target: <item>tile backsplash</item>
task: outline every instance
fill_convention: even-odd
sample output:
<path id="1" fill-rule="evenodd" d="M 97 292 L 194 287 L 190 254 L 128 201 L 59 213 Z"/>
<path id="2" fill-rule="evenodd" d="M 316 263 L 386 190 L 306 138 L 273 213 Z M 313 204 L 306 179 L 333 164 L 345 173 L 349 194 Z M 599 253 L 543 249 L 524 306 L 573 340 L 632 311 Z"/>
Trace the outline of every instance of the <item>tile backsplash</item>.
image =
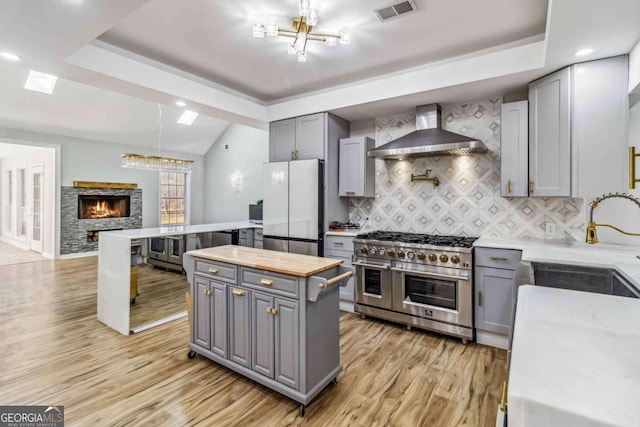
<path id="1" fill-rule="evenodd" d="M 500 196 L 500 114 L 502 99 L 496 98 L 442 107 L 442 125 L 444 129 L 478 139 L 484 142 L 489 149 L 489 153 L 466 156 L 448 156 L 412 159 L 399 161 L 376 159 L 375 181 L 376 193 L 375 198 L 350 198 L 350 219 L 360 223 L 369 218 L 366 228 L 371 229 L 474 236 L 515 237 L 529 239 L 584 239 L 585 222 L 584 199 L 560 198 L 504 198 Z M 415 112 L 409 112 L 375 119 L 375 142 L 379 146 L 415 130 Z M 410 181 L 410 174 L 424 174 L 426 169 L 431 169 L 430 175 L 439 177 L 440 186 L 434 188 L 432 181 Z M 556 231 L 553 236 L 545 236 L 545 223 L 555 223 Z"/>

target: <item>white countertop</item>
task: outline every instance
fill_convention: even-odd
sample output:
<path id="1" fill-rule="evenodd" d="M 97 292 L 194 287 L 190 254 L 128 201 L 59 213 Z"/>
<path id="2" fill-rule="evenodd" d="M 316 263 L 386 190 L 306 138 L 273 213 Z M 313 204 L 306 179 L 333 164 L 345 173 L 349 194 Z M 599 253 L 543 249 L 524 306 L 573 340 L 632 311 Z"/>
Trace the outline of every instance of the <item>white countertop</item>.
<path id="1" fill-rule="evenodd" d="M 509 379 L 508 400 L 508 418 L 510 427 L 527 426 L 624 426 L 639 425 L 640 391 L 640 300 L 614 296 L 525 285 L 519 288 Z"/>
<path id="2" fill-rule="evenodd" d="M 356 231 L 328 231 L 324 234 L 331 236 L 339 236 L 354 237 L 363 232 L 359 230 L 354 230 Z"/>
<path id="3" fill-rule="evenodd" d="M 262 225 L 249 222 L 250 221 L 241 221 L 239 222 L 216 223 L 210 224 L 185 225 L 150 228 L 104 231 L 100 233 L 101 235 L 107 234 L 132 239 L 136 239 L 168 236 L 200 233 L 205 232 L 222 231 L 240 229 L 257 228 L 261 229 Z"/>
<path id="4" fill-rule="evenodd" d="M 522 250 L 522 261 L 559 263 L 599 267 L 612 268 L 633 282 L 640 288 L 640 259 L 635 257 L 640 254 L 640 247 L 623 245 L 605 244 L 607 243 L 588 244 L 584 242 L 567 243 L 548 241 L 529 241 L 514 239 L 487 237 L 481 237 L 474 243 L 474 247 L 480 247 Z"/>

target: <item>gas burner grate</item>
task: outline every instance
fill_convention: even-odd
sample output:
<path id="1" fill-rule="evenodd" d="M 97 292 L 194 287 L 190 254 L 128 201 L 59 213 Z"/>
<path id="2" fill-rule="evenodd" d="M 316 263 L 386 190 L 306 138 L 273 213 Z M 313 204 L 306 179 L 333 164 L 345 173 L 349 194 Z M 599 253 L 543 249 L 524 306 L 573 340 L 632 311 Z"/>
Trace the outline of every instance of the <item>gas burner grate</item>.
<path id="1" fill-rule="evenodd" d="M 357 235 L 356 239 L 385 241 L 420 244 L 439 246 L 466 248 L 471 248 L 477 237 L 452 236 L 442 235 L 434 235 L 415 233 L 380 231 L 374 231 Z"/>

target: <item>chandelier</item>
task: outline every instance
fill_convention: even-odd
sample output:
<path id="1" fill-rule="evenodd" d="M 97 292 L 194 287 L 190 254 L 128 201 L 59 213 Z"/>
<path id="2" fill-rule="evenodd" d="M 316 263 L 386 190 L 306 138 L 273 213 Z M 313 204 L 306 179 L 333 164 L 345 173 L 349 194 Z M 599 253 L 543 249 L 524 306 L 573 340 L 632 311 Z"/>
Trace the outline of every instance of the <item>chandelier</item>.
<path id="1" fill-rule="evenodd" d="M 192 172 L 193 161 L 168 157 L 155 156 L 127 153 L 121 155 L 122 161 L 121 165 L 122 167 L 139 169 L 175 172 Z"/>
<path id="2" fill-rule="evenodd" d="M 293 18 L 293 24 L 292 28 L 280 28 L 275 22 L 257 23 L 253 25 L 253 36 L 259 38 L 264 38 L 264 35 L 288 37 L 294 39 L 288 45 L 288 55 L 297 55 L 298 62 L 306 62 L 307 57 L 306 50 L 307 41 L 320 41 L 329 46 L 334 46 L 338 43 L 348 45 L 351 40 L 351 33 L 342 30 L 339 34 L 333 34 L 312 32 L 313 27 L 317 25 L 318 19 L 317 11 L 311 9 L 310 0 L 300 0 L 299 9 L 299 16 Z"/>

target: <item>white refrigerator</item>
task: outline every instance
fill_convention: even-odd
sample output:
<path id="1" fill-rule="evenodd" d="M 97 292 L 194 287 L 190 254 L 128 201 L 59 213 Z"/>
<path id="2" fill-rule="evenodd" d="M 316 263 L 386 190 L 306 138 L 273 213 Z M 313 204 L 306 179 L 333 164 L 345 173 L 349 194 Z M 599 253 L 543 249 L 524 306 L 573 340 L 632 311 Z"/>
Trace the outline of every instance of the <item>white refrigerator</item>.
<path id="1" fill-rule="evenodd" d="M 324 208 L 323 204 L 324 198 L 323 185 L 324 161 L 316 159 L 268 163 L 264 164 L 263 221 L 263 245 L 264 249 L 318 256 L 323 256 L 324 247 L 323 236 Z"/>

